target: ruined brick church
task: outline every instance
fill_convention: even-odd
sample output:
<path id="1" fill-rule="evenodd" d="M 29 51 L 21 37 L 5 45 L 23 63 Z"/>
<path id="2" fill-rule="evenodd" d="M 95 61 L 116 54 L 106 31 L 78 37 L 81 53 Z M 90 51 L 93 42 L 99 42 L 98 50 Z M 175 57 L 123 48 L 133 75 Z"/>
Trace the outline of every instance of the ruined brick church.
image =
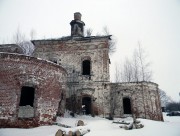
<path id="1" fill-rule="evenodd" d="M 71 29 L 71 36 L 68 36 L 56 39 L 31 40 L 35 48 L 32 56 L 28 56 L 24 55 L 20 47 L 14 44 L 0 45 L 0 127 L 33 127 L 47 124 L 51 124 L 55 121 L 57 116 L 63 116 L 65 109 L 72 111 L 74 113 L 81 114 L 84 109 L 84 113 L 92 116 L 97 115 L 108 117 L 113 114 L 116 117 L 122 117 L 132 115 L 136 117 L 162 121 L 163 120 L 162 115 L 158 90 L 158 84 L 150 82 L 111 83 L 109 69 L 110 62 L 109 55 L 109 40 L 111 40 L 111 35 L 103 36 L 92 36 L 84 37 L 84 28 L 85 24 L 81 19 L 81 14 L 77 11 L 74 15 L 74 20 L 70 21 Z"/>

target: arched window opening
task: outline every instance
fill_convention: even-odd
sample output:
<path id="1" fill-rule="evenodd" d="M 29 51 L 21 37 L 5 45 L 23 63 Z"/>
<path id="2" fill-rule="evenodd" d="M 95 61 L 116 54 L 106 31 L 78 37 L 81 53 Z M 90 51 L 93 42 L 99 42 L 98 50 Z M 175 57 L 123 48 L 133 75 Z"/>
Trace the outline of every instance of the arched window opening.
<path id="1" fill-rule="evenodd" d="M 84 60 L 82 63 L 82 67 L 83 71 L 82 69 L 82 75 L 90 75 L 90 60 Z"/>
<path id="2" fill-rule="evenodd" d="M 34 105 L 34 97 L 35 89 L 32 87 L 23 86 L 21 90 L 21 94 L 19 106 L 25 106 L 30 105 L 32 108 Z"/>
<path id="3" fill-rule="evenodd" d="M 123 104 L 124 114 L 132 114 L 131 109 L 131 103 L 130 98 L 123 98 Z"/>

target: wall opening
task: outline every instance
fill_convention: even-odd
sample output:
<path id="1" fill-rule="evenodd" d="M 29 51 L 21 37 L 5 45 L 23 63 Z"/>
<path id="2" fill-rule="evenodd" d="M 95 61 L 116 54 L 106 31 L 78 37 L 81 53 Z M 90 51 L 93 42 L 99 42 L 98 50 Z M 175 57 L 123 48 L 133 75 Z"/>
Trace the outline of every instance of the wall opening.
<path id="1" fill-rule="evenodd" d="M 131 109 L 131 102 L 130 98 L 123 98 L 123 104 L 124 114 L 132 114 Z"/>
<path id="2" fill-rule="evenodd" d="M 21 90 L 21 94 L 19 106 L 25 106 L 30 105 L 32 108 L 34 105 L 34 97 L 35 89 L 32 87 L 23 86 Z"/>
<path id="3" fill-rule="evenodd" d="M 89 97 L 83 97 L 82 100 L 82 110 L 83 114 L 87 114 L 86 115 L 93 113 L 91 111 L 91 98 Z"/>
<path id="4" fill-rule="evenodd" d="M 35 113 L 34 115 L 34 102 L 35 88 L 31 87 L 23 86 L 21 90 L 21 94 L 20 99 L 19 108 L 18 117 L 21 118 L 30 118 L 34 117 Z"/>
<path id="5" fill-rule="evenodd" d="M 83 71 L 82 69 L 82 75 L 90 75 L 90 60 L 84 60 L 82 63 L 82 67 Z"/>

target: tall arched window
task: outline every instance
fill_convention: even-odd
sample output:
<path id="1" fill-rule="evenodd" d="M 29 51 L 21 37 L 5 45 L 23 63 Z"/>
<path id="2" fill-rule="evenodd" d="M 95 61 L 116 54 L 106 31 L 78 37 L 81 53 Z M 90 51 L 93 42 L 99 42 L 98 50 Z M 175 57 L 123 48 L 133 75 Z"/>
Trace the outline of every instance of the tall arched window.
<path id="1" fill-rule="evenodd" d="M 82 75 L 90 75 L 90 68 L 91 70 L 90 66 L 91 68 L 90 60 L 84 60 L 82 63 Z"/>

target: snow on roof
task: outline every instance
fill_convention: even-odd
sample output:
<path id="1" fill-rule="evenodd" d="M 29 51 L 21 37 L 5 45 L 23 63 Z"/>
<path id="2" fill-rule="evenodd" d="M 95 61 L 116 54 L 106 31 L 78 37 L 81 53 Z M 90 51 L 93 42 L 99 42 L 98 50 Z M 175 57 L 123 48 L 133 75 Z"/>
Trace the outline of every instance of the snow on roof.
<path id="1" fill-rule="evenodd" d="M 98 39 L 102 39 L 106 38 L 110 40 L 111 40 L 111 36 L 113 35 L 106 35 L 104 36 L 90 36 L 86 37 L 74 36 L 69 36 L 58 38 L 52 39 L 48 39 L 34 40 L 30 41 L 34 44 L 36 43 L 34 42 L 48 41 L 67 41 L 71 40 L 80 41 L 91 40 L 95 39 L 93 40 Z"/>

